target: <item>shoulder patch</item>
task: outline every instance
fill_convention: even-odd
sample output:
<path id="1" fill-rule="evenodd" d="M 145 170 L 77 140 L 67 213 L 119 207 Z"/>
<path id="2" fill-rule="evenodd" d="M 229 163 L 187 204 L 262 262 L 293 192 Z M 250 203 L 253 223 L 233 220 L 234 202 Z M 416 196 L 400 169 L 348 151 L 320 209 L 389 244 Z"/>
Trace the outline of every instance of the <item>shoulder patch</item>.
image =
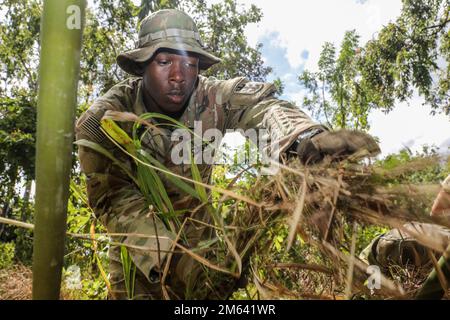
<path id="1" fill-rule="evenodd" d="M 237 86 L 245 80 L 243 77 L 235 78 L 227 80 L 219 80 L 212 77 L 206 78 L 202 76 L 199 76 L 200 81 L 197 90 L 196 89 L 197 103 L 202 104 L 205 96 L 207 96 L 209 103 L 220 105 L 223 105 L 229 102 L 230 98 L 234 94 L 236 86 Z"/>
<path id="2" fill-rule="evenodd" d="M 263 89 L 264 88 L 264 84 L 263 83 L 253 82 L 248 82 L 241 84 L 236 87 L 235 92 L 241 94 L 253 95 L 257 93 Z"/>
<path id="3" fill-rule="evenodd" d="M 266 98 L 272 95 L 277 91 L 274 85 L 270 83 L 254 82 L 246 81 L 242 81 L 235 87 L 232 95 L 230 101 L 231 108 L 239 108 L 243 106 L 248 106 L 256 104 Z"/>

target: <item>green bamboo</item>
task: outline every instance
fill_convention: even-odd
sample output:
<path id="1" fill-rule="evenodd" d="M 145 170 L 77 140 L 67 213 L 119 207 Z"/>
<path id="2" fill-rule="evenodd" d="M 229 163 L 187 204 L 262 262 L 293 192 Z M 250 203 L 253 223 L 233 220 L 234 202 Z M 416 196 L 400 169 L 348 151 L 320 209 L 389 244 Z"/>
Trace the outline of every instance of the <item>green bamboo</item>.
<path id="1" fill-rule="evenodd" d="M 36 176 L 36 194 L 33 262 L 33 299 L 59 299 L 65 235 L 73 137 L 73 133 L 77 96 L 77 86 L 79 75 L 82 31 L 84 22 L 84 15 L 86 4 L 86 0 L 44 0 L 41 26 L 41 45 L 39 75 L 39 93 L 37 115 Z"/>
<path id="2" fill-rule="evenodd" d="M 416 300 L 435 300 L 442 299 L 445 293 L 445 292 L 439 279 L 439 275 L 435 267 L 431 272 L 422 286 L 418 292 L 415 297 Z M 437 263 L 437 265 L 441 272 L 444 277 L 447 287 L 450 282 L 450 244 Z"/>

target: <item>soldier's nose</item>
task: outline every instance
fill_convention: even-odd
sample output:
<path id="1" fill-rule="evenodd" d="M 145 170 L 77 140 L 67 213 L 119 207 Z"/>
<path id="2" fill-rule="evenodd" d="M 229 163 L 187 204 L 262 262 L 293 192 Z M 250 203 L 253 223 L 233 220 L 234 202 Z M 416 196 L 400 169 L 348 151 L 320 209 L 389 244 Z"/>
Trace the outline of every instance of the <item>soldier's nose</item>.
<path id="1" fill-rule="evenodd" d="M 171 82 L 180 83 L 184 82 L 185 81 L 185 77 L 182 69 L 179 63 L 174 63 L 170 71 L 169 79 Z"/>

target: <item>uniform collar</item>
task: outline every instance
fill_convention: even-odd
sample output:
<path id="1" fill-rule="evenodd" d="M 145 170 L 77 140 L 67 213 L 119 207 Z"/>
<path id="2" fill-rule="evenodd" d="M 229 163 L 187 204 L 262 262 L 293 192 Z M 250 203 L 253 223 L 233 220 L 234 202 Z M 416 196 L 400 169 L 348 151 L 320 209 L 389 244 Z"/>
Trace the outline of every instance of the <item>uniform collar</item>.
<path id="1" fill-rule="evenodd" d="M 147 112 L 144 102 L 143 97 L 143 91 L 142 84 L 143 82 L 141 77 L 138 82 L 137 87 L 136 99 L 133 106 L 133 112 L 137 115 L 139 116 Z"/>

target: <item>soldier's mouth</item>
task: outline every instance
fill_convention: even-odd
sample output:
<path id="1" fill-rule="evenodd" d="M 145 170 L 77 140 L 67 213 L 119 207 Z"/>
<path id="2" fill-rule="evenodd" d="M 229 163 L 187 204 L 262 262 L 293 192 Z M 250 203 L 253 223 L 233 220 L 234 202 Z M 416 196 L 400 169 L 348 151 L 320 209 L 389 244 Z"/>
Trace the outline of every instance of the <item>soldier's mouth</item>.
<path id="1" fill-rule="evenodd" d="M 174 103 L 179 104 L 183 102 L 184 100 L 184 95 L 173 94 L 169 94 L 168 96 L 170 101 Z"/>
<path id="2" fill-rule="evenodd" d="M 183 102 L 184 100 L 185 95 L 184 94 L 182 91 L 172 91 L 170 92 L 169 92 L 168 96 L 171 101 L 172 102 L 178 104 Z"/>

